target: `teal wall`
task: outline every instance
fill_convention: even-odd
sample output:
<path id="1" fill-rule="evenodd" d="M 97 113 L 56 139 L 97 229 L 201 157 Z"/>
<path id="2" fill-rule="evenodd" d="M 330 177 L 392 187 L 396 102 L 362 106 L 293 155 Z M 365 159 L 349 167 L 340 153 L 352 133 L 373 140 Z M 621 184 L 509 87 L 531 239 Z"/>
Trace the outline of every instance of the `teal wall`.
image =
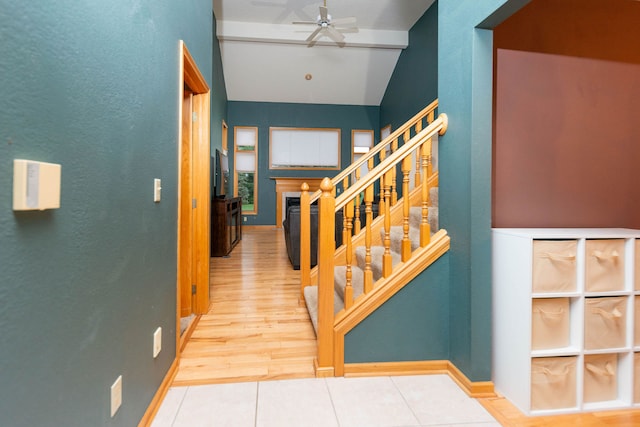
<path id="1" fill-rule="evenodd" d="M 449 255 L 445 254 L 427 269 L 422 272 L 410 283 L 403 288 L 388 301 L 365 319 L 345 336 L 345 363 L 356 363 L 398 361 L 449 360 Z"/>
<path id="2" fill-rule="evenodd" d="M 346 168 L 351 162 L 351 129 L 365 129 L 374 130 L 375 139 L 377 143 L 379 134 L 379 107 L 363 106 L 278 103 L 269 103 L 230 101 L 228 105 L 229 145 L 229 152 L 233 153 L 233 126 L 251 126 L 258 127 L 258 215 L 245 215 L 246 220 L 245 225 L 276 225 L 275 181 L 270 177 L 334 177 L 339 171 L 333 170 L 312 171 L 308 170 L 269 170 L 269 127 L 337 128 L 341 129 L 341 165 Z M 233 154 L 229 156 L 230 167 L 233 168 Z"/>
<path id="3" fill-rule="evenodd" d="M 214 14 L 213 18 L 212 41 L 212 72 L 211 103 L 211 155 L 215 156 L 216 149 L 222 149 L 222 121 L 227 122 L 227 105 L 228 101 L 219 41 L 216 35 L 217 22 Z M 211 194 L 213 197 L 215 182 L 215 161 L 212 159 L 210 167 L 211 168 L 210 179 L 210 188 Z"/>
<path id="4" fill-rule="evenodd" d="M 380 123 L 382 127 L 390 124 L 393 131 L 437 98 L 438 72 L 438 2 L 436 1 L 414 25 L 409 32 L 409 46 L 402 51 L 386 90 L 380 106 Z"/>
<path id="5" fill-rule="evenodd" d="M 215 150 L 222 148 L 222 121 L 227 121 L 227 96 L 219 41 L 216 35 L 216 20 L 214 15 L 213 19 L 212 56 L 212 76 L 211 99 L 211 152 L 215 154 Z"/>
<path id="6" fill-rule="evenodd" d="M 136 426 L 175 358 L 177 171 L 179 38 L 184 40 L 204 76 L 212 76 L 212 10 L 210 0 L 179 2 L 164 0 L 114 0 L 107 2 L 81 2 L 62 0 L 51 2 L 0 2 L 0 331 L 0 373 L 0 426 Z M 39 212 L 12 212 L 12 161 L 15 157 L 62 164 L 61 209 Z M 123 405 L 113 419 L 109 412 L 109 388 L 118 376 L 123 375 Z M 160 325 L 163 330 L 163 349 L 157 359 L 152 358 L 152 332 Z M 152 203 L 153 178 L 162 178 L 162 203 Z"/>
<path id="7" fill-rule="evenodd" d="M 473 381 L 491 380 L 491 206 L 492 68 L 492 28 L 525 4 L 527 0 L 439 0 L 438 13 L 438 86 L 439 110 L 449 116 L 449 129 L 439 142 L 440 182 L 440 225 L 448 231 L 451 237 L 450 265 L 451 269 L 450 298 L 450 347 L 451 361 Z"/>

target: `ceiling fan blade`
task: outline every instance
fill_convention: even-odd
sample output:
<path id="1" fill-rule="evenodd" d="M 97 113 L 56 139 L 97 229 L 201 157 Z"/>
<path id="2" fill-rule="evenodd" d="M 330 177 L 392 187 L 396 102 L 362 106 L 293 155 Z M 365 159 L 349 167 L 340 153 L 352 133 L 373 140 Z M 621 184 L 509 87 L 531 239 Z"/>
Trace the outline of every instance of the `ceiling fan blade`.
<path id="1" fill-rule="evenodd" d="M 325 28 L 327 36 L 329 36 L 333 41 L 337 43 L 341 43 L 343 42 L 345 38 L 339 31 L 334 28 L 330 26 L 329 26 Z"/>
<path id="2" fill-rule="evenodd" d="M 310 42 L 314 40 L 315 38 L 320 32 L 323 28 L 322 27 L 318 27 L 306 40 L 306 42 Z"/>
<path id="3" fill-rule="evenodd" d="M 344 18 L 332 19 L 331 24 L 335 26 L 338 26 L 352 24 L 356 25 L 356 18 L 354 17 L 348 17 Z"/>
<path id="4" fill-rule="evenodd" d="M 321 21 L 327 21 L 328 19 L 328 10 L 326 7 L 322 6 L 320 6 L 319 9 L 320 13 L 320 17 Z"/>
<path id="5" fill-rule="evenodd" d="M 298 24 L 313 25 L 317 25 L 317 22 L 315 21 L 293 21 L 292 24 Z"/>

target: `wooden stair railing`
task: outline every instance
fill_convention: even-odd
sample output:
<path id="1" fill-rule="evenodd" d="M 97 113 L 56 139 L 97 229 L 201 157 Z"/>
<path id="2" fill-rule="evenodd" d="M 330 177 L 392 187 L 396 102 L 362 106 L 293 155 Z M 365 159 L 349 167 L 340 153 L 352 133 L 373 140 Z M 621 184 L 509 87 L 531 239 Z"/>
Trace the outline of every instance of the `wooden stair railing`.
<path id="1" fill-rule="evenodd" d="M 405 145 L 410 139 L 412 134 L 418 134 L 423 128 L 425 123 L 430 124 L 434 121 L 435 113 L 438 106 L 438 100 L 436 99 L 375 146 L 371 150 L 331 179 L 332 191 L 337 192 L 340 185 L 345 192 L 353 179 L 354 182 L 360 179 L 361 167 L 366 164 L 369 171 L 373 170 L 377 159 L 381 164 L 388 156 L 387 152 L 392 153 L 397 150 L 400 138 Z M 301 217 L 300 238 L 300 263 L 301 285 L 302 290 L 311 284 L 310 248 L 311 244 L 310 221 L 310 205 L 321 197 L 322 189 L 318 190 L 308 197 L 306 202 L 301 198 L 301 204 L 300 213 Z M 386 208 L 384 201 L 384 183 L 380 177 L 380 190 L 379 215 L 383 214 Z M 395 198 L 394 205 L 397 200 L 397 191 L 395 187 L 395 169 L 394 174 L 390 181 L 390 192 Z M 354 229 L 359 232 L 360 226 L 359 204 L 355 206 L 356 211 Z M 420 181 L 420 165 L 417 164 L 415 181 L 417 187 Z M 417 155 L 417 162 L 421 161 Z"/>
<path id="2" fill-rule="evenodd" d="M 416 188 L 420 195 L 419 206 L 421 210 L 419 245 L 416 250 L 427 247 L 431 237 L 431 230 L 428 219 L 429 201 L 429 168 L 433 136 L 446 133 L 447 126 L 447 116 L 442 114 L 424 129 L 406 141 L 366 175 L 344 190 L 340 196 L 335 199 L 335 186 L 332 180 L 325 178 L 320 186 L 321 194 L 318 203 L 318 325 L 317 329 L 318 345 L 318 355 L 316 369 L 316 376 L 331 376 L 335 373 L 334 356 L 334 299 L 335 287 L 334 283 L 335 245 L 335 213 L 342 208 L 345 230 L 343 243 L 346 247 L 345 256 L 345 287 L 343 293 L 344 311 L 348 312 L 354 304 L 354 291 L 352 281 L 356 267 L 352 265 L 354 250 L 352 246 L 354 210 L 359 206 L 364 195 L 366 219 L 364 225 L 365 243 L 364 270 L 361 274 L 364 278 L 361 293 L 364 297 L 374 288 L 373 279 L 378 278 L 386 279 L 392 275 L 394 264 L 409 262 L 412 256 L 412 247 L 409 235 L 410 200 L 409 185 L 412 157 L 415 152 L 420 161 L 420 188 Z M 383 196 L 378 213 L 384 223 L 384 234 L 381 272 L 373 273 L 371 260 L 373 247 L 371 246 L 372 222 L 371 210 L 374 185 L 378 182 L 382 182 Z M 398 164 L 401 166 L 402 180 L 402 226 L 401 259 L 395 261 L 391 249 L 391 212 L 397 198 L 393 184 Z M 301 207 L 301 214 L 306 214 L 303 209 L 309 209 L 309 201 L 308 186 L 302 186 L 301 205 L 307 205 L 306 208 Z"/>

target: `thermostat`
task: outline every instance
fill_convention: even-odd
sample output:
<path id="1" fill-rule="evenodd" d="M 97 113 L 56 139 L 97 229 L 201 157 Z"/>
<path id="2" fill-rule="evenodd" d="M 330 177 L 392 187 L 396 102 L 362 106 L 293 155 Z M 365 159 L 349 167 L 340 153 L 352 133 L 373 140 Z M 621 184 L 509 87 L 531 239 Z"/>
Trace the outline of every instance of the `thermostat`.
<path id="1" fill-rule="evenodd" d="M 50 163 L 19 159 L 14 159 L 13 205 L 13 210 L 37 210 L 54 209 L 60 207 L 61 165 Z"/>

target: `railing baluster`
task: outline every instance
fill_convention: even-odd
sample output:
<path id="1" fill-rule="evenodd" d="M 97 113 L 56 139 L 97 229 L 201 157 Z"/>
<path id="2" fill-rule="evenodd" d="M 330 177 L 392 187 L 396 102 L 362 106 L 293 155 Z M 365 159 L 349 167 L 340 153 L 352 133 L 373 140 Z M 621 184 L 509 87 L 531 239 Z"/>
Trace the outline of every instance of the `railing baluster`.
<path id="1" fill-rule="evenodd" d="M 414 184 L 417 188 L 421 183 L 421 165 L 420 146 L 415 151 L 414 155 L 415 155 L 415 169 Z M 423 128 L 422 122 L 422 118 L 416 122 L 415 127 L 415 131 L 417 135 Z"/>
<path id="2" fill-rule="evenodd" d="M 396 173 L 397 173 L 396 168 L 392 169 L 391 193 L 391 202 L 390 206 L 394 206 L 397 202 L 398 196 L 397 192 L 397 188 Z M 392 141 L 392 152 L 395 152 L 398 148 L 398 137 Z M 404 143 L 408 142 L 407 135 L 411 136 L 410 135 L 410 130 L 406 130 L 404 137 Z"/>
<path id="3" fill-rule="evenodd" d="M 415 187 L 417 187 L 422 184 L 420 183 L 422 182 L 421 177 L 421 157 L 420 153 L 421 153 L 420 147 L 418 147 L 413 154 L 415 157 L 415 166 L 414 183 Z"/>
<path id="4" fill-rule="evenodd" d="M 360 211 L 361 195 L 357 195 L 355 201 L 354 224 L 354 230 L 353 234 L 357 234 L 361 231 Z M 355 174 L 356 182 L 359 181 L 361 176 L 360 169 L 357 169 Z"/>
<path id="5" fill-rule="evenodd" d="M 386 278 L 392 273 L 392 257 L 390 247 L 391 240 L 390 239 L 391 215 L 390 205 L 391 193 L 391 182 L 393 174 L 390 171 L 384 174 L 384 192 L 385 204 L 387 208 L 385 212 L 384 223 L 384 241 L 383 239 L 384 249 L 382 271 L 382 276 Z"/>
<path id="6" fill-rule="evenodd" d="M 346 282 L 344 294 L 344 301 L 345 309 L 349 309 L 353 303 L 352 270 L 352 227 L 354 211 L 354 201 L 351 201 L 345 205 L 345 220 L 347 232 L 346 239 L 346 251 L 345 255 L 346 263 Z"/>
<path id="7" fill-rule="evenodd" d="M 421 190 L 422 202 L 422 215 L 420 227 L 420 247 L 426 247 L 430 242 L 431 233 L 430 226 L 428 221 L 429 199 L 428 176 L 427 170 L 430 161 L 431 149 L 431 137 L 422 146 L 422 157 L 421 155 L 422 163 L 422 186 Z"/>
<path id="8" fill-rule="evenodd" d="M 369 185 L 365 190 L 364 200 L 365 200 L 365 262 L 364 277 L 364 293 L 367 293 L 371 291 L 373 287 L 373 276 L 371 264 L 371 248 L 372 232 L 371 227 L 373 220 L 373 212 L 372 208 L 373 198 L 373 185 Z"/>
<path id="9" fill-rule="evenodd" d="M 387 206 L 384 199 L 384 176 L 381 176 L 379 182 L 379 188 L 380 194 L 379 199 L 380 197 L 379 204 L 379 215 L 385 215 Z M 386 152 L 384 150 L 379 153 L 380 163 L 381 163 L 385 160 L 386 156 Z"/>
<path id="10" fill-rule="evenodd" d="M 346 223 L 346 208 L 343 208 L 342 217 L 343 215 L 343 219 L 342 240 L 343 246 L 346 242 L 349 235 L 347 230 Z M 346 191 L 348 187 L 348 177 L 345 177 L 343 181 L 343 191 Z"/>
<path id="11" fill-rule="evenodd" d="M 429 141 L 429 159 L 427 169 L 428 179 L 433 174 L 432 167 L 433 167 L 433 163 L 431 160 L 431 152 L 432 148 L 431 139 Z M 430 111 L 427 115 L 427 123 L 430 124 L 434 121 L 435 116 L 434 111 Z"/>
<path id="12" fill-rule="evenodd" d="M 423 127 L 422 118 L 416 122 L 414 127 L 415 131 L 415 134 L 418 134 L 421 130 L 422 132 Z M 433 122 L 433 119 L 432 120 Z"/>
<path id="13" fill-rule="evenodd" d="M 334 279 L 335 225 L 335 199 L 333 195 L 334 186 L 329 178 L 323 178 L 320 187 L 322 193 L 318 203 L 318 323 L 317 337 L 318 349 L 318 372 L 325 376 L 333 376 L 333 359 L 334 293 Z"/>
<path id="14" fill-rule="evenodd" d="M 411 155 L 407 155 L 402 161 L 402 165 L 401 168 L 403 176 L 402 184 L 403 198 L 403 236 L 401 252 L 401 258 L 404 263 L 411 258 L 411 241 L 409 237 L 409 217 L 410 211 L 409 188 L 409 176 L 411 169 L 411 162 L 412 160 Z"/>
<path id="15" fill-rule="evenodd" d="M 310 285 L 311 282 L 310 277 L 310 233 L 310 207 L 309 186 L 306 182 L 301 185 L 300 206 L 300 262 L 301 284 L 301 291 L 303 292 L 305 287 Z"/>

